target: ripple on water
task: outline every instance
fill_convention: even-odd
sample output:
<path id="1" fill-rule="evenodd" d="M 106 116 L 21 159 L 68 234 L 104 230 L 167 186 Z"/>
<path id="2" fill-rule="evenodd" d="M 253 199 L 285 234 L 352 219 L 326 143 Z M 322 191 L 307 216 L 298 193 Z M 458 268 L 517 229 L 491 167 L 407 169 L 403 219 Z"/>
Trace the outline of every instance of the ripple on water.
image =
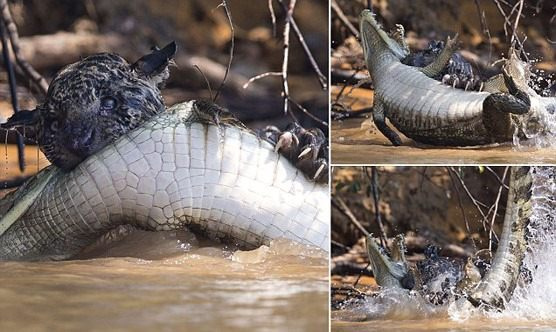
<path id="1" fill-rule="evenodd" d="M 136 232 L 115 241 L 108 241 L 92 248 L 79 260 L 59 262 L 0 262 L 0 330 L 127 329 L 150 331 L 162 329 L 181 330 L 218 330 L 241 331 L 254 329 L 273 331 L 293 330 L 322 331 L 328 327 L 328 274 L 327 253 L 286 240 L 280 240 L 252 251 L 238 252 L 237 248 L 200 239 L 187 232 Z"/>

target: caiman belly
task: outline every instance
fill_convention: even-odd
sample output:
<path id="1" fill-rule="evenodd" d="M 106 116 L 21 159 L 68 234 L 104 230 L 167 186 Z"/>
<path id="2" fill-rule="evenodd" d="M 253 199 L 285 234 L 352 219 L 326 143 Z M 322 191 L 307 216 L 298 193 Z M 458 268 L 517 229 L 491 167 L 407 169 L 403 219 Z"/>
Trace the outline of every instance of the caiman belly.
<path id="1" fill-rule="evenodd" d="M 486 92 L 472 92 L 452 88 L 436 81 L 432 80 L 415 68 L 399 64 L 393 64 L 388 68 L 377 73 L 380 79 L 376 79 L 375 96 L 384 104 L 386 116 L 395 127 L 405 135 L 419 142 L 436 145 L 454 145 L 458 146 L 487 144 L 511 139 L 511 123 L 509 114 L 497 114 L 495 119 L 491 119 L 483 113 L 483 102 L 491 94 Z M 488 127 L 495 127 L 497 135 L 493 135 Z"/>

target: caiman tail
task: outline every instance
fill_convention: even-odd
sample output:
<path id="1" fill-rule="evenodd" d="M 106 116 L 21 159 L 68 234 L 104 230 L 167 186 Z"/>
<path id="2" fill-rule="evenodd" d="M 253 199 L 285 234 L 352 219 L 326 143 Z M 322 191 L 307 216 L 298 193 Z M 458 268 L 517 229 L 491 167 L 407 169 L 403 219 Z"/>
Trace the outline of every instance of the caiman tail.
<path id="1" fill-rule="evenodd" d="M 532 167 L 512 167 L 511 172 L 510 185 L 502 233 L 500 237 L 499 244 L 490 269 L 475 289 L 470 292 L 468 299 L 474 306 L 485 305 L 489 307 L 503 308 L 505 303 L 512 295 L 518 280 L 526 251 L 528 234 L 527 230 L 532 212 L 531 204 L 532 188 Z"/>

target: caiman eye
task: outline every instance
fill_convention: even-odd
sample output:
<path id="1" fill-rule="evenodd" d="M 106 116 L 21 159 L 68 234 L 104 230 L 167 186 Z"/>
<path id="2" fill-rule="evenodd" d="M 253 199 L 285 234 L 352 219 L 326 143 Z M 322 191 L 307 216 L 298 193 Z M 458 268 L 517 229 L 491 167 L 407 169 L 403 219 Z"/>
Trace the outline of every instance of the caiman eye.
<path id="1" fill-rule="evenodd" d="M 100 102 L 100 106 L 103 110 L 107 110 L 109 111 L 115 109 L 117 103 L 115 99 L 112 97 L 103 97 Z"/>

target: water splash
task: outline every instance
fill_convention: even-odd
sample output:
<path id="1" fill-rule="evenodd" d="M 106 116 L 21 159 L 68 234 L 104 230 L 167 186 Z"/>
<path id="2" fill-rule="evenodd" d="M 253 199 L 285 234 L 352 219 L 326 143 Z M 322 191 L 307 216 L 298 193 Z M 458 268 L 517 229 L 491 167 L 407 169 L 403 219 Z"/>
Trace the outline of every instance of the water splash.
<path id="1" fill-rule="evenodd" d="M 385 288 L 373 296 L 365 296 L 362 298 L 352 298 L 343 303 L 339 309 L 333 312 L 332 318 L 336 320 L 352 321 L 385 320 L 409 320 L 436 317 L 446 317 L 447 306 L 433 305 L 418 292 L 392 288 Z"/>
<path id="2" fill-rule="evenodd" d="M 532 282 L 519 281 L 517 286 L 510 300 L 504 305 L 505 309 L 501 311 L 485 311 L 474 308 L 462 299 L 451 305 L 448 311 L 450 318 L 456 321 L 464 321 L 470 318 L 478 318 L 485 317 L 495 319 L 513 319 L 517 317 L 524 321 L 541 321 L 545 320 L 552 321 L 556 320 L 556 258 L 554 254 L 556 250 L 556 167 L 535 167 L 533 177 L 532 214 L 528 231 L 530 235 L 529 242 L 529 247 L 524 260 L 525 268 L 531 272 Z"/>
<path id="3" fill-rule="evenodd" d="M 520 89 L 526 91 L 531 99 L 531 108 L 527 115 L 512 115 L 513 119 L 517 126 L 513 136 L 513 144 L 518 150 L 524 148 L 532 147 L 539 148 L 543 147 L 556 146 L 556 97 L 549 97 L 551 93 L 551 87 L 554 83 L 553 77 L 546 75 L 543 70 L 531 70 L 531 64 L 520 60 L 516 52 L 512 50 L 509 57 L 504 66 L 508 70 Z"/>
<path id="4" fill-rule="evenodd" d="M 499 313 L 489 313 L 494 317 L 520 317 L 530 320 L 556 320 L 556 191 L 556 167 L 537 167 L 533 179 L 533 215 L 531 219 L 530 231 L 531 235 L 530 246 L 525 258 L 525 266 L 532 272 L 532 282 L 528 284 L 519 284 L 510 300 L 506 305 L 506 310 Z"/>

